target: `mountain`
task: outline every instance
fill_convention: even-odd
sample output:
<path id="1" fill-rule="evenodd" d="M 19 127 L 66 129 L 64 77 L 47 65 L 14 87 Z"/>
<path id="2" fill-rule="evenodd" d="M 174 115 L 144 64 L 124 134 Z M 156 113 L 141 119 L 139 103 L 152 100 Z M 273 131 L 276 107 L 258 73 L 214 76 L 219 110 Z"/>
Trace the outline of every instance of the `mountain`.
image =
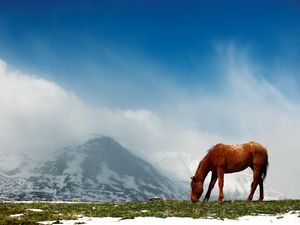
<path id="1" fill-rule="evenodd" d="M 11 200 L 72 200 L 77 199 L 89 201 L 117 201 L 146 200 L 153 197 L 179 199 L 187 197 L 187 193 L 183 191 L 178 185 L 163 175 L 151 165 L 139 157 L 135 156 L 116 141 L 109 137 L 97 137 L 80 144 L 65 148 L 47 157 L 48 160 L 36 161 L 24 156 L 21 164 L 17 168 L 11 169 L 0 170 L 0 199 Z"/>
<path id="2" fill-rule="evenodd" d="M 155 168 L 150 164 L 139 157 L 135 156 L 116 141 L 109 137 L 100 137 L 94 134 L 93 136 L 83 137 L 67 144 L 69 146 L 47 156 L 45 160 L 37 161 L 25 155 L 16 155 L 0 154 L 0 199 L 7 200 L 75 200 L 98 201 L 117 201 L 146 200 L 154 197 L 178 199 L 189 199 L 189 178 L 193 172 L 193 168 L 189 168 L 191 160 L 185 155 L 168 154 L 160 155 L 154 164 Z M 252 172 L 247 170 L 239 173 L 229 174 L 225 175 L 224 191 L 225 199 L 246 199 L 249 193 L 252 179 Z M 270 200 L 283 199 L 284 195 L 279 192 L 266 182 L 264 186 L 265 192 L 265 199 Z M 217 199 L 218 192 L 218 188 L 216 183 L 212 193 L 211 199 Z M 211 175 L 208 175 L 204 187 L 204 196 Z M 257 189 L 255 198 L 256 200 L 259 191 Z M 168 179 L 164 174 L 168 174 Z"/>

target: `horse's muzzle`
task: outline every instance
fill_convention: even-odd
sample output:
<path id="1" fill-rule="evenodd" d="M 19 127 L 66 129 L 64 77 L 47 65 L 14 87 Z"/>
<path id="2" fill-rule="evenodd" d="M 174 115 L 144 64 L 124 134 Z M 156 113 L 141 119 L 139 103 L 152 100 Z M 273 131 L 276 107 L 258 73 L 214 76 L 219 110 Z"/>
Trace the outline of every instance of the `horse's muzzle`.
<path id="1" fill-rule="evenodd" d="M 192 202 L 195 203 L 199 201 L 198 199 L 191 199 Z"/>

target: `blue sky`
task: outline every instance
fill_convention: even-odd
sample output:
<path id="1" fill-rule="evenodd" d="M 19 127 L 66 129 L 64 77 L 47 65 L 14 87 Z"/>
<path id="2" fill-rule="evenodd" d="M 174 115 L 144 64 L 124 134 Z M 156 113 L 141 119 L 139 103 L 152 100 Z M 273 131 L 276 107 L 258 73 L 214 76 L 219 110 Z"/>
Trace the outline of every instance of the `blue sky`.
<path id="1" fill-rule="evenodd" d="M 222 75 L 216 66 L 216 46 L 233 44 L 238 48 L 247 49 L 249 55 L 265 67 L 277 67 L 279 59 L 282 65 L 292 70 L 299 69 L 296 65 L 300 55 L 300 12 L 300 5 L 295 1 L 253 1 L 249 2 L 233 1 L 163 1 L 106 1 L 35 1 L 0 1 L 0 57 L 10 65 L 27 72 L 40 75 L 57 82 L 74 91 L 93 104 L 103 103 L 122 107 L 131 106 L 152 106 L 160 96 L 156 95 L 159 91 L 155 83 L 159 77 L 185 90 L 210 88 L 217 84 Z M 269 74 L 265 74 L 266 79 L 276 79 Z M 117 94 L 121 91 L 124 98 L 121 101 Z"/>

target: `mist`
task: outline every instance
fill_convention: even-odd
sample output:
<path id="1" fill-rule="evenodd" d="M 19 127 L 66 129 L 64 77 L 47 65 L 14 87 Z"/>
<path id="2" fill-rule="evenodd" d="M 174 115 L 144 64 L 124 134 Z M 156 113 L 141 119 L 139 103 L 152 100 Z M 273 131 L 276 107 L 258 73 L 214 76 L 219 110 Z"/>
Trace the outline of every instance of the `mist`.
<path id="1" fill-rule="evenodd" d="M 199 161 L 210 147 L 219 142 L 236 144 L 251 141 L 257 141 L 264 145 L 269 151 L 270 165 L 267 181 L 288 197 L 293 198 L 300 197 L 298 191 L 300 166 L 297 160 L 300 156 L 297 138 L 300 132 L 300 103 L 285 92 L 280 82 L 268 80 L 264 74 L 276 74 L 285 73 L 291 79 L 297 74 L 287 73 L 285 69 L 266 68 L 254 60 L 247 52 L 234 46 L 218 46 L 214 57 L 217 64 L 213 65 L 217 70 L 211 68 L 212 74 L 220 79 L 209 85 L 209 89 L 205 89 L 203 84 L 194 85 L 192 90 L 183 89 L 178 83 L 173 83 L 163 78 L 165 70 L 160 72 L 155 78 L 161 88 L 156 89 L 156 96 L 169 90 L 168 97 L 152 99 L 153 102 L 157 101 L 157 107 L 116 107 L 98 104 L 91 105 L 81 98 L 80 94 L 64 87 L 54 81 L 48 80 L 38 75 L 33 75 L 11 68 L 4 60 L 0 60 L 0 147 L 1 155 L 18 155 L 25 154 L 37 157 L 43 157 L 49 153 L 57 150 L 73 139 L 91 133 L 96 133 L 113 137 L 137 155 L 142 157 L 158 166 L 168 161 L 169 168 L 161 167 L 165 172 L 181 179 L 188 179 L 194 172 Z M 0 168 L 8 170 L 18 166 L 18 163 L 1 162 Z M 172 167 L 172 159 L 181 159 L 184 167 L 176 166 Z M 123 93 L 115 93 L 121 97 Z"/>

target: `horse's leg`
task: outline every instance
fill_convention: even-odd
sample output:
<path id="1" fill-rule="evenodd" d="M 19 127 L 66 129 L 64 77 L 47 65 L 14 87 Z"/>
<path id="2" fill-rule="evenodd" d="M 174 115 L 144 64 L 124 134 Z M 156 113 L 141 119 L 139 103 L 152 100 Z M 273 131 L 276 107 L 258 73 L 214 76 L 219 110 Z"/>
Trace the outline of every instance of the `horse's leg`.
<path id="1" fill-rule="evenodd" d="M 259 186 L 260 192 L 259 201 L 263 201 L 264 197 L 264 192 L 263 181 L 262 177 L 260 177 Z"/>
<path id="2" fill-rule="evenodd" d="M 253 182 L 251 184 L 251 190 L 249 195 L 247 199 L 247 202 L 250 202 L 252 199 L 258 184 L 261 178 L 260 176 L 260 172 L 259 169 L 254 168 L 253 173 Z"/>
<path id="3" fill-rule="evenodd" d="M 224 175 L 224 170 L 222 169 L 218 169 L 217 173 L 218 177 L 219 194 L 218 201 L 220 201 L 220 203 L 223 199 L 224 198 L 223 191 Z"/>
<path id="4" fill-rule="evenodd" d="M 205 196 L 204 201 L 208 201 L 210 197 L 211 193 L 212 190 L 216 182 L 217 178 L 217 173 L 213 172 L 212 173 L 211 178 L 207 192 Z"/>

